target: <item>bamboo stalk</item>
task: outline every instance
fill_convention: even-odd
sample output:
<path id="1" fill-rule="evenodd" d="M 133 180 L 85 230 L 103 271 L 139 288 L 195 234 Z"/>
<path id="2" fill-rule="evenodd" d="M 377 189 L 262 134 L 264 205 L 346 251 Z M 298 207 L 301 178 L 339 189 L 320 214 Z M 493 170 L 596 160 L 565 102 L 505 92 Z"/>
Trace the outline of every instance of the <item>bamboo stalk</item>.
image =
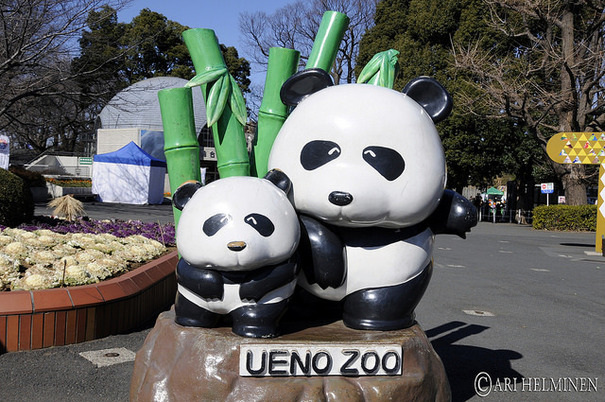
<path id="1" fill-rule="evenodd" d="M 345 14 L 334 11 L 326 11 L 323 15 L 313 46 L 305 67 L 307 69 L 316 68 L 320 68 L 329 73 L 334 63 L 339 47 L 349 23 L 349 19 Z"/>
<path id="2" fill-rule="evenodd" d="M 250 172 L 249 160 L 245 138 L 244 127 L 246 118 L 242 95 L 234 79 L 229 75 L 214 31 L 209 29 L 191 29 L 183 32 L 183 37 L 192 59 L 197 75 L 188 85 L 193 86 L 201 85 L 207 111 L 208 123 L 212 131 L 216 150 L 218 171 L 221 178 L 233 176 L 248 176 Z"/>
<path id="3" fill-rule="evenodd" d="M 192 88 L 172 88 L 160 90 L 158 94 L 164 131 L 164 149 L 169 177 L 171 194 L 175 193 L 176 189 L 183 183 L 189 180 L 201 181 L 200 164 L 200 150 L 196 135 L 192 95 Z M 177 226 L 181 211 L 173 206 L 174 221 Z"/>
<path id="4" fill-rule="evenodd" d="M 290 76 L 296 72 L 299 63 L 300 53 L 295 50 L 283 48 L 271 48 L 269 54 L 267 71 L 262 101 L 259 111 L 257 129 L 253 145 L 253 152 L 251 160 L 251 170 L 253 176 L 262 177 L 268 172 L 268 160 L 270 151 L 274 141 L 288 114 L 288 107 L 280 100 L 280 91 L 283 84 Z"/>

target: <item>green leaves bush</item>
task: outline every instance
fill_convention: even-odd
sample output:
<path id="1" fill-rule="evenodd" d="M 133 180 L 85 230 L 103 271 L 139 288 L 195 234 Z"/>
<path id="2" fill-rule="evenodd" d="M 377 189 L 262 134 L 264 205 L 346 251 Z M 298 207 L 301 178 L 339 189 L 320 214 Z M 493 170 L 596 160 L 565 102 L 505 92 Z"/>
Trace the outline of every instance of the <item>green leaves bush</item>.
<path id="1" fill-rule="evenodd" d="M 31 220 L 34 213 L 34 204 L 32 195 L 29 187 L 24 180 L 6 170 L 0 168 L 0 225 L 14 227 L 20 224 Z"/>
<path id="2" fill-rule="evenodd" d="M 567 205 L 555 205 L 551 206 L 539 206 L 533 209 L 533 228 L 538 229 L 568 231 L 596 231 L 597 211 L 597 205 L 591 205 L 573 206 Z"/>

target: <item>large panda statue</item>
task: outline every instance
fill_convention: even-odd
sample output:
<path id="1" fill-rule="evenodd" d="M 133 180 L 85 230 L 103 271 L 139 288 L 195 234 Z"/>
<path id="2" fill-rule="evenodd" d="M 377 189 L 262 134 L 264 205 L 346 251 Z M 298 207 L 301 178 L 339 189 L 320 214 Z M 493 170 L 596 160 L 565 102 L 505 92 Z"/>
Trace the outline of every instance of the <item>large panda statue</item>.
<path id="1" fill-rule="evenodd" d="M 175 304 L 176 322 L 184 326 L 213 327 L 217 325 L 222 316 L 231 316 L 233 332 L 242 336 L 260 338 L 275 337 L 278 333 L 278 321 L 285 311 L 287 303 L 295 288 L 298 271 L 296 251 L 300 236 L 300 225 L 296 213 L 286 195 L 290 185 L 286 177 L 278 172 L 271 172 L 266 179 L 247 177 L 232 177 L 218 180 L 204 187 L 197 183 L 187 183 L 178 188 L 173 197 L 173 204 L 182 211 L 176 233 L 177 248 L 181 257 L 177 266 L 178 291 Z"/>
<path id="2" fill-rule="evenodd" d="M 329 78 L 319 70 L 308 70 L 294 76 L 283 85 L 281 95 L 283 102 L 295 107 L 278 134 L 270 154 L 269 169 L 278 169 L 287 175 L 292 183 L 292 200 L 302 222 L 303 234 L 300 247 L 302 271 L 298 282 L 306 291 L 322 299 L 341 302 L 343 322 L 350 328 L 375 330 L 390 330 L 408 327 L 414 323 L 414 309 L 425 291 L 432 272 L 432 257 L 435 233 L 452 233 L 463 237 L 476 223 L 476 213 L 473 205 L 457 193 L 444 189 L 446 178 L 444 153 L 435 124 L 449 115 L 452 105 L 450 96 L 440 84 L 431 78 L 421 77 L 410 82 L 402 92 L 366 84 L 330 85 Z"/>

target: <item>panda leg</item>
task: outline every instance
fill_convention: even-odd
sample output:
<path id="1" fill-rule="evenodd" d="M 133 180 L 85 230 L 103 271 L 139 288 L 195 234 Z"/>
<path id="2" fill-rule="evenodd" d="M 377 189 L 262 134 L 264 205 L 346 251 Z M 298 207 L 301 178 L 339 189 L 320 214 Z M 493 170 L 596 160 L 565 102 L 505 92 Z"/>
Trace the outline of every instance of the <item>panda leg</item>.
<path id="1" fill-rule="evenodd" d="M 216 326 L 221 315 L 207 310 L 197 305 L 186 298 L 179 292 L 177 293 L 175 304 L 175 312 L 176 316 L 175 320 L 179 325 L 187 326 L 211 328 Z"/>
<path id="2" fill-rule="evenodd" d="M 289 300 L 283 300 L 279 302 L 267 304 L 258 304 L 239 307 L 230 313 L 233 321 L 232 331 L 241 336 L 256 338 L 272 338 L 278 336 L 278 323 L 285 311 Z"/>
<path id="3" fill-rule="evenodd" d="M 406 328 L 412 325 L 415 319 L 414 310 L 426 290 L 432 273 L 432 262 L 430 262 L 418 276 L 403 284 L 388 287 L 360 290 L 345 297 L 343 307 L 343 322 L 347 327 L 366 330 L 393 330 Z"/>

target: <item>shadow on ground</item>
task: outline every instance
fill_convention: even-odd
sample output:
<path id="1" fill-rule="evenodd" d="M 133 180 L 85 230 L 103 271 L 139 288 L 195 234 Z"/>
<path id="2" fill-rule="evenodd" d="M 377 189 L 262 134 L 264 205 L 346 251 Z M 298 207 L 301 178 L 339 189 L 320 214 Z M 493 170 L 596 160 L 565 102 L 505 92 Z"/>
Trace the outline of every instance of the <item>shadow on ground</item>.
<path id="1" fill-rule="evenodd" d="M 511 368 L 511 361 L 522 358 L 520 353 L 510 350 L 494 350 L 473 346 L 454 344 L 460 340 L 478 334 L 490 328 L 489 327 L 457 321 L 453 321 L 425 331 L 436 351 L 442 360 L 449 380 L 452 393 L 452 402 L 465 401 L 476 395 L 474 385 L 475 379 L 480 372 L 487 372 L 493 381 L 499 380 L 503 382 L 509 379 L 520 383 L 523 375 Z"/>

